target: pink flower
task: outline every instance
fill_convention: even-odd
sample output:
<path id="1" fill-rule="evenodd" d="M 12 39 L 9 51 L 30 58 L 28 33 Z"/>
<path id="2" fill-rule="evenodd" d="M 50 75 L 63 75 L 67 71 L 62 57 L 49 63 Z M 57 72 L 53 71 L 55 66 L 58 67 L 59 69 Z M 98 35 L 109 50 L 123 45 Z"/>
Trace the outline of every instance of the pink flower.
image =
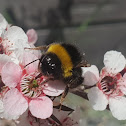
<path id="1" fill-rule="evenodd" d="M 91 86 L 95 84 L 97 84 L 96 87 L 91 88 L 88 93 L 88 97 L 93 109 L 98 110 L 105 110 L 108 104 L 109 104 L 110 111 L 111 111 L 113 116 L 119 120 L 125 120 L 126 118 L 126 99 L 124 96 L 124 89 L 126 92 L 126 81 L 125 76 L 121 77 L 123 76 L 118 72 L 121 72 L 124 68 L 126 64 L 126 62 L 125 58 L 120 52 L 114 51 L 108 51 L 104 56 L 104 63 L 105 67 L 101 70 L 101 72 L 99 76 L 99 72 L 96 66 L 93 65 L 89 68 L 84 68 L 83 74 L 85 78 L 84 83 L 86 85 Z"/>
<path id="2" fill-rule="evenodd" d="M 3 101 L 4 111 L 0 116 L 5 118 L 8 119 L 18 119 L 20 115 L 22 115 L 29 107 L 29 109 L 33 116 L 43 119 L 50 117 L 53 111 L 53 104 L 50 98 L 45 95 L 55 96 L 59 95 L 63 92 L 65 87 L 64 83 L 63 83 L 59 81 L 53 81 L 54 85 L 49 82 L 42 85 L 41 86 L 42 81 L 43 83 L 44 77 L 35 78 L 39 75 L 38 68 L 38 61 L 37 61 L 27 66 L 24 70 L 22 65 L 20 66 L 12 62 L 8 62 L 2 67 L 1 74 L 2 80 L 5 85 L 9 87 L 9 89 L 5 94 L 2 99 Z M 23 57 L 23 65 L 25 65 L 30 62 L 38 58 L 33 54 L 29 53 L 25 53 L 25 54 Z M 56 86 L 60 84 L 60 86 Z"/>

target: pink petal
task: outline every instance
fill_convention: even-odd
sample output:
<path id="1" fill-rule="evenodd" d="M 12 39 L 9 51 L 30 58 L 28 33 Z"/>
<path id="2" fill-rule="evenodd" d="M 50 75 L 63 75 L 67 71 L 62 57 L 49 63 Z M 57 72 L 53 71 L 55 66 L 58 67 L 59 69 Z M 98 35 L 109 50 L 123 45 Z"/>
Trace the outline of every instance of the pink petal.
<path id="1" fill-rule="evenodd" d="M 8 24 L 6 20 L 3 16 L 4 15 L 0 14 L 0 29 L 3 28 L 1 29 L 6 29 L 7 25 Z"/>
<path id="2" fill-rule="evenodd" d="M 104 78 L 106 76 L 110 76 L 110 75 L 107 71 L 105 67 L 104 66 L 100 72 L 100 79 Z"/>
<path id="3" fill-rule="evenodd" d="M 126 118 L 126 98 L 124 97 L 119 96 L 114 98 L 109 98 L 109 107 L 111 111 L 113 116 L 119 120 L 125 120 Z"/>
<path id="4" fill-rule="evenodd" d="M 22 39 L 18 39 L 17 42 L 15 42 L 14 46 L 12 48 L 13 51 L 17 59 L 18 57 L 19 61 L 22 59 L 23 55 L 26 50 L 23 48 L 30 48 L 29 44 L 28 43 L 23 41 Z M 28 51 L 30 51 L 29 49 Z M 10 49 L 11 51 L 11 48 Z"/>
<path id="5" fill-rule="evenodd" d="M 31 50 L 31 54 L 32 53 L 39 58 L 41 58 L 42 54 L 40 50 Z M 36 47 L 32 44 L 30 44 L 30 48 L 34 48 Z"/>
<path id="6" fill-rule="evenodd" d="M 94 85 L 98 82 L 99 78 L 99 72 L 98 68 L 94 65 L 90 65 L 92 66 L 90 67 L 85 68 L 87 67 L 84 68 L 83 66 L 82 71 L 83 71 L 82 75 L 84 78 L 84 85 L 86 85 L 90 86 Z"/>
<path id="7" fill-rule="evenodd" d="M 4 118 L 9 119 L 18 119 L 20 115 L 21 115 L 27 110 L 28 106 L 28 104 L 26 100 L 19 91 L 15 88 L 14 88 L 10 90 L 5 94 L 5 95 L 3 99 L 4 107 L 5 108 L 4 111 Z"/>
<path id="8" fill-rule="evenodd" d="M 123 77 L 119 82 L 118 85 L 119 85 L 119 89 L 120 89 L 122 93 L 126 95 L 126 72 Z"/>
<path id="9" fill-rule="evenodd" d="M 26 70 L 28 74 L 29 72 L 29 74 L 38 70 L 38 66 L 39 60 L 35 61 L 36 62 L 31 63 L 33 61 L 39 58 L 37 57 L 33 54 L 29 52 L 25 52 L 23 55 L 23 59 L 22 64 L 23 65 L 25 66 L 25 65 L 29 64 L 27 67 L 26 65 Z M 32 64 L 30 64 L 28 63 L 30 63 Z"/>
<path id="10" fill-rule="evenodd" d="M 120 86 L 119 89 L 120 89 L 122 93 L 126 95 L 126 86 Z"/>
<path id="11" fill-rule="evenodd" d="M 37 98 L 39 99 L 34 99 L 30 101 L 29 106 L 30 112 L 31 110 L 32 115 L 38 118 L 45 119 L 51 116 L 53 111 L 53 104 L 50 98 L 46 97 L 47 96 L 43 96 L 41 97 Z"/>
<path id="12" fill-rule="evenodd" d="M 8 56 L 4 54 L 0 54 L 0 73 L 1 73 L 2 68 L 7 62 L 11 62 L 11 58 Z"/>
<path id="13" fill-rule="evenodd" d="M 38 38 L 37 33 L 34 29 L 29 29 L 26 34 L 27 34 L 28 38 L 28 42 L 32 44 L 35 44 Z"/>
<path id="14" fill-rule="evenodd" d="M 43 85 L 43 91 L 46 95 L 51 96 L 58 96 L 63 93 L 64 90 L 66 85 L 61 81 L 59 80 L 53 80 L 55 81 L 50 81 Z"/>
<path id="15" fill-rule="evenodd" d="M 1 74 L 2 80 L 5 85 L 11 87 L 16 87 L 21 78 L 22 72 L 22 70 L 19 65 L 16 64 L 12 62 L 9 62 L 5 64 L 2 69 Z"/>
<path id="16" fill-rule="evenodd" d="M 120 53 L 122 52 L 113 51 L 109 51 L 105 53 L 104 58 L 104 64 L 108 72 L 111 73 L 115 74 L 123 70 L 125 66 L 126 62 L 126 61 L 125 57 Z"/>
<path id="17" fill-rule="evenodd" d="M 94 87 L 90 89 L 88 93 L 89 102 L 90 102 L 94 110 L 101 110 L 99 111 L 105 110 L 107 105 L 108 105 L 108 101 L 106 97 L 101 90 L 100 90 L 96 87 Z"/>

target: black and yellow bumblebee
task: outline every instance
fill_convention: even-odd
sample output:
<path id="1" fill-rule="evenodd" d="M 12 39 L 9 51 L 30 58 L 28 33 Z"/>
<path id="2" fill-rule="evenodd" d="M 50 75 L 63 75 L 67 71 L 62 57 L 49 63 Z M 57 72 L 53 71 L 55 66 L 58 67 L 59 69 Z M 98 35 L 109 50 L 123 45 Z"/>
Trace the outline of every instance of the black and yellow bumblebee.
<path id="1" fill-rule="evenodd" d="M 43 75 L 43 76 L 47 76 L 48 78 L 45 82 L 49 81 L 50 80 L 59 80 L 63 81 L 66 85 L 66 87 L 63 94 L 62 93 L 61 101 L 61 103 L 67 94 L 69 90 L 69 89 L 78 87 L 78 86 L 82 84 L 84 79 L 82 76 L 82 71 L 81 67 L 85 67 L 89 66 L 89 65 L 85 59 L 83 59 L 83 56 L 74 45 L 70 44 L 63 43 L 59 44 L 58 43 L 54 43 L 47 46 L 42 46 L 34 48 L 30 48 L 32 49 L 39 50 L 45 50 L 44 54 L 43 54 L 39 60 L 39 68 L 41 72 L 40 76 Z"/>

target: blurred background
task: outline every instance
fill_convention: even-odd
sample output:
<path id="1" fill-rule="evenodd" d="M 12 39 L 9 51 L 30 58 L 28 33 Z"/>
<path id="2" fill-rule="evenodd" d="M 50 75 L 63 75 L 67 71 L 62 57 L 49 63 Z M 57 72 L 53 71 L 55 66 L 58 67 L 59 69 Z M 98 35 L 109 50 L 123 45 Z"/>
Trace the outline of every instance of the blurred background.
<path id="1" fill-rule="evenodd" d="M 126 0 L 0 0 L 0 11 L 5 17 L 9 23 L 22 27 L 26 31 L 29 29 L 33 28 L 37 31 L 38 35 L 38 41 L 35 46 L 37 46 L 45 44 L 49 44 L 53 42 L 61 42 L 72 43 L 76 45 L 82 52 L 86 54 L 86 58 L 90 64 L 94 64 L 98 66 L 98 68 L 103 68 L 103 57 L 105 52 L 111 50 L 117 50 L 122 52 L 126 57 L 126 48 L 125 50 L 126 44 Z M 114 118 L 109 111 L 99 112 L 95 111 L 90 107 L 89 103 L 82 99 L 78 97 L 75 98 L 78 100 L 70 100 L 76 97 L 72 95 L 68 98 L 72 104 L 81 106 L 82 111 L 81 116 L 83 117 L 82 126 L 126 126 L 126 121 L 119 121 Z M 8 124 L 4 126 L 10 126 Z"/>

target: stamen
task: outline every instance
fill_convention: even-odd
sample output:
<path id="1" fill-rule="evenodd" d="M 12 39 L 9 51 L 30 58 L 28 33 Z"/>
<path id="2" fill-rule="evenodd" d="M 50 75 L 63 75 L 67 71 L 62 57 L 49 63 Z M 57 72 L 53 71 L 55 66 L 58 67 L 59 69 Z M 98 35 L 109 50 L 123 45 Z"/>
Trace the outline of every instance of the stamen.
<path id="1" fill-rule="evenodd" d="M 40 73 L 33 73 L 29 75 L 27 75 L 27 74 L 23 76 L 22 81 L 21 79 L 20 87 L 23 94 L 27 97 L 31 98 L 35 98 L 39 96 L 42 92 L 42 88 L 41 83 L 43 80 L 44 79 L 40 78 L 35 79 L 35 77 Z"/>
<path id="2" fill-rule="evenodd" d="M 105 76 L 101 81 L 100 85 L 101 83 L 101 89 L 104 93 L 108 95 L 112 93 L 113 93 L 114 89 L 115 90 L 117 83 L 117 79 L 113 77 L 107 76 Z"/>

